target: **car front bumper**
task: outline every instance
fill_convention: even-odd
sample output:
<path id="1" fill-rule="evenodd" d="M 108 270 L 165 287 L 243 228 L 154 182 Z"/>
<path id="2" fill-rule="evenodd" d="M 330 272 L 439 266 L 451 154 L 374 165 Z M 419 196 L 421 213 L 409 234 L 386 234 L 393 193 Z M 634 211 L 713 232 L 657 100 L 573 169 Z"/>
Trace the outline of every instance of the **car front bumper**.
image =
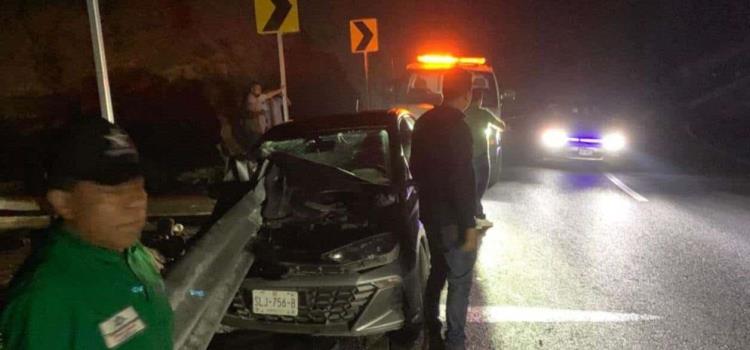
<path id="1" fill-rule="evenodd" d="M 556 160 L 571 160 L 594 161 L 606 161 L 618 159 L 622 155 L 622 151 L 617 152 L 607 151 L 600 145 L 578 144 L 570 143 L 558 148 L 542 148 L 542 153 L 545 159 Z"/>
<path id="2" fill-rule="evenodd" d="M 405 321 L 403 310 L 403 284 L 401 269 L 396 261 L 364 273 L 353 272 L 340 274 L 319 274 L 291 275 L 279 280 L 267 280 L 260 278 L 249 278 L 245 280 L 223 320 L 224 325 L 236 328 L 261 331 L 328 336 L 361 336 L 384 333 L 402 328 Z M 262 315 L 253 313 L 252 298 L 252 290 L 292 291 L 298 293 L 298 316 L 289 316 Z"/>

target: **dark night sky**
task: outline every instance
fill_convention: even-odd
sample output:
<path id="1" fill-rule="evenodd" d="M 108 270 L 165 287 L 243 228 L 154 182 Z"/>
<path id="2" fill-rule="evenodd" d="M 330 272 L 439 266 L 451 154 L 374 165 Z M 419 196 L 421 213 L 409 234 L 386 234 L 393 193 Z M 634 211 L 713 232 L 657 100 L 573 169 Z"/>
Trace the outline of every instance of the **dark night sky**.
<path id="1" fill-rule="evenodd" d="M 567 1 L 532 0 L 299 0 L 302 32 L 286 36 L 289 83 L 295 117 L 353 111 L 356 96 L 363 91 L 362 57 L 349 53 L 349 19 L 375 17 L 379 19 L 381 51 L 372 55 L 373 90 L 384 95 L 385 88 L 419 52 L 433 48 L 458 54 L 487 56 L 496 68 L 503 87 L 517 90 L 519 113 L 543 106 L 550 98 L 565 97 L 594 99 L 602 107 L 648 109 L 651 102 L 679 87 L 673 78 L 691 70 L 684 67 L 709 66 L 728 49 L 742 44 L 750 57 L 750 1 L 710 0 L 589 0 Z M 262 80 L 270 87 L 278 84 L 274 38 L 256 34 L 251 0 L 225 0 L 221 2 L 198 0 L 101 0 L 110 71 L 141 70 L 170 80 L 184 68 L 198 69 L 193 79 L 209 81 L 217 78 L 216 72 L 228 67 L 227 76 L 245 85 L 250 78 Z M 0 40 L 0 87 L 20 87 L 7 95 L 20 96 L 26 85 L 35 94 L 78 94 L 86 74 L 93 74 L 85 8 L 82 2 L 69 0 L 57 2 L 29 0 L 0 3 L 0 22 L 4 27 Z M 175 124 L 194 125 L 182 115 L 197 114 L 190 104 L 193 99 L 177 94 L 171 100 L 154 93 L 149 103 L 138 103 L 146 112 L 131 113 L 144 120 L 173 123 L 159 111 L 170 111 Z M 127 94 L 134 83 L 126 74 L 111 74 L 115 93 Z M 193 117 L 202 121 L 213 121 L 210 111 Z M 701 90 L 700 81 L 682 85 Z M 13 115 L 25 115 L 26 105 Z M 113 83 L 119 78 L 122 86 Z"/>
<path id="2" fill-rule="evenodd" d="M 508 85 L 538 96 L 546 96 L 569 93 L 580 94 L 599 99 L 638 98 L 645 92 L 662 87 L 655 84 L 661 79 L 675 74 L 675 70 L 682 65 L 710 57 L 713 53 L 746 40 L 750 31 L 750 1 L 711 1 L 667 0 L 647 1 L 609 1 L 479 0 L 462 1 L 414 1 L 426 15 L 414 25 L 421 36 L 456 43 L 471 53 L 487 53 L 493 60 Z"/>
<path id="3" fill-rule="evenodd" d="M 350 18 L 378 17 L 381 28 L 381 52 L 372 56 L 373 70 L 383 76 L 400 69 L 421 51 L 431 48 L 471 55 L 487 55 L 495 66 L 505 87 L 516 89 L 526 102 L 538 101 L 562 95 L 580 96 L 615 105 L 633 104 L 664 89 L 663 81 L 675 75 L 681 66 L 707 59 L 726 48 L 745 41 L 750 33 L 750 1 L 709 0 L 603 1 L 584 0 L 572 1 L 521 0 L 421 0 L 369 2 L 360 0 L 334 1 L 341 5 L 329 13 L 314 13 L 308 9 L 303 15 L 311 32 L 320 31 L 320 22 L 327 20 L 340 27 Z M 362 85 L 357 76 L 361 59 L 339 49 L 339 56 L 354 86 Z M 347 45 L 348 37 L 341 37 L 342 45 Z"/>

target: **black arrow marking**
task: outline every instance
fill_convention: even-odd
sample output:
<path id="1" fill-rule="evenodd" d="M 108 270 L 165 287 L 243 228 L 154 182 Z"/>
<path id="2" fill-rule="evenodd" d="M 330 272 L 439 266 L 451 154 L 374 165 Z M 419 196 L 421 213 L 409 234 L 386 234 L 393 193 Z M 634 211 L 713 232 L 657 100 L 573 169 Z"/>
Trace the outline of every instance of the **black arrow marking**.
<path id="1" fill-rule="evenodd" d="M 366 24 L 362 21 L 353 22 L 355 25 L 363 35 L 363 37 L 356 49 L 356 51 L 365 51 L 368 47 L 371 41 L 374 36 L 374 34 Z"/>
<path id="2" fill-rule="evenodd" d="M 272 0 L 272 3 L 276 6 L 270 18 L 262 30 L 269 32 L 278 31 L 292 8 L 292 6 L 289 0 Z"/>

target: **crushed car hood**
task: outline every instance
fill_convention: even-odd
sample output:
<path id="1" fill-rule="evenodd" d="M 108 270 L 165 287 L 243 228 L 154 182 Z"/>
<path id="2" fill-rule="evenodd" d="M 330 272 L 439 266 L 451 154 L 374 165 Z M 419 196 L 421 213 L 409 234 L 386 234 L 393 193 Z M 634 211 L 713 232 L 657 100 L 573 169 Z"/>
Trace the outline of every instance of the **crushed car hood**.
<path id="1" fill-rule="evenodd" d="M 344 170 L 282 153 L 274 153 L 269 158 L 264 177 L 267 198 L 263 204 L 262 213 L 264 222 L 256 246 L 258 258 L 266 263 L 279 263 L 335 265 L 335 261 L 326 260 L 326 253 L 384 233 L 397 232 L 398 214 L 396 196 L 392 193 L 391 186 L 372 183 Z"/>

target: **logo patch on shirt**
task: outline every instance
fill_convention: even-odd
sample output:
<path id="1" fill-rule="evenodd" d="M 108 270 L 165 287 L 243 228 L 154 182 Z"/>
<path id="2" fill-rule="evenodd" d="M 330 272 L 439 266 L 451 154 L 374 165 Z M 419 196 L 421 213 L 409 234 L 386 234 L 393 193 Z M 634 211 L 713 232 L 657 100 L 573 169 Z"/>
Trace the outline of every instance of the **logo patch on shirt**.
<path id="1" fill-rule="evenodd" d="M 109 319 L 99 324 L 99 328 L 106 344 L 107 348 L 112 349 L 127 341 L 137 334 L 147 328 L 133 307 L 130 306 L 116 314 Z"/>

